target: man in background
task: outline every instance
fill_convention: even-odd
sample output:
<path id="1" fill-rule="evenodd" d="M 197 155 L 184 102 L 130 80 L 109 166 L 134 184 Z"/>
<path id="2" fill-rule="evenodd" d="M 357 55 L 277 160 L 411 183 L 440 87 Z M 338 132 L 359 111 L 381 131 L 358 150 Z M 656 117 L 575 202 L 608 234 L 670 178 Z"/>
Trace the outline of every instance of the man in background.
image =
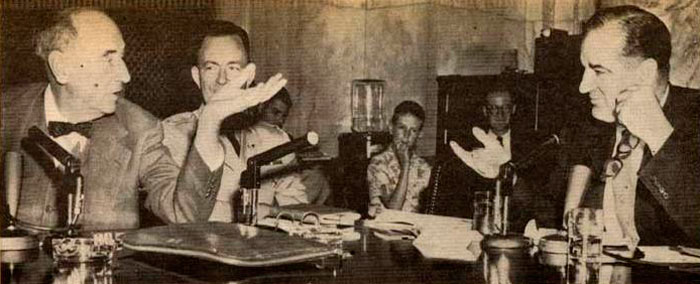
<path id="1" fill-rule="evenodd" d="M 477 191 L 493 191 L 495 187 L 495 180 L 498 176 L 503 165 L 509 161 L 517 161 L 527 155 L 543 140 L 541 134 L 522 128 L 513 128 L 512 118 L 516 113 L 517 107 L 510 91 L 503 89 L 496 89 L 487 93 L 481 111 L 486 122 L 485 126 L 472 128 L 471 133 L 463 143 L 468 151 L 454 141 L 449 142 L 456 156 L 444 162 L 434 171 L 431 184 L 433 188 L 426 198 L 425 210 L 433 214 L 472 218 L 473 212 L 473 193 Z M 510 204 L 510 231 L 522 231 L 529 219 L 537 219 L 538 225 L 552 227 L 557 224 L 554 206 L 550 202 L 552 198 L 548 183 L 551 172 L 555 165 L 556 150 L 547 153 L 528 169 L 518 169 L 516 183 L 514 187 Z"/>
<path id="2" fill-rule="evenodd" d="M 282 172 L 273 174 L 262 181 L 258 199 L 260 203 L 276 206 L 313 203 L 318 204 L 323 204 L 330 194 L 330 189 L 322 172 L 316 168 L 302 169 L 298 157 L 293 153 L 279 159 L 266 168 L 271 170 L 278 169 Z M 291 141 L 292 137 L 283 128 L 293 103 L 287 90 L 284 88 L 269 100 L 259 106 L 259 121 L 251 126 L 235 133 L 235 137 L 241 144 L 240 157 L 245 161 L 254 156 L 280 145 Z"/>

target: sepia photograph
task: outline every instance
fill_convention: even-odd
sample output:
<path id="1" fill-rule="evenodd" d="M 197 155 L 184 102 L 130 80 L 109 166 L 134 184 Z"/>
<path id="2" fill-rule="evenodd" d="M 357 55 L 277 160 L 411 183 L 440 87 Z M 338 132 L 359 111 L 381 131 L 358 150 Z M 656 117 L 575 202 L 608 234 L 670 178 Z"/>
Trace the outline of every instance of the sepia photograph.
<path id="1" fill-rule="evenodd" d="M 0 193 L 0 283 L 476 283 L 483 284 L 558 283 L 575 284 L 700 283 L 700 0 L 1 0 L 0 5 L 1 180 Z"/>

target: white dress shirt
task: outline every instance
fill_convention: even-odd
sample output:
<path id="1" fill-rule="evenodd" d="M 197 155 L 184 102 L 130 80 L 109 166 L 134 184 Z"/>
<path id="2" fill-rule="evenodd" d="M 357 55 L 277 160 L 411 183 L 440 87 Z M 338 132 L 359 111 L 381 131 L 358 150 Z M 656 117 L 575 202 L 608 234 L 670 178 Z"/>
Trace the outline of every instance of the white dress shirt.
<path id="1" fill-rule="evenodd" d="M 638 173 L 641 167 L 645 147 L 645 143 L 640 140 L 639 144 L 632 151 L 629 157 L 626 158 L 623 166 L 619 173 L 614 177 L 607 178 L 605 184 L 603 200 L 603 213 L 604 227 L 605 231 L 603 237 L 604 244 L 608 245 L 619 245 L 625 243 L 624 235 L 616 213 L 616 205 L 614 189 L 614 185 L 623 186 L 636 191 L 638 180 Z M 617 147 L 621 140 L 623 128 L 617 126 L 616 133 L 616 138 L 611 158 L 617 154 Z M 668 86 L 663 96 L 658 100 L 663 108 L 667 100 L 670 88 Z"/>
<path id="2" fill-rule="evenodd" d="M 76 132 L 72 132 L 68 134 L 58 137 L 49 137 L 56 142 L 67 151 L 74 154 L 78 159 L 79 157 L 78 153 L 84 150 L 88 142 L 88 138 Z M 62 122 L 69 122 L 61 112 L 59 111 L 55 95 L 52 91 L 49 85 L 44 92 L 44 98 L 46 126 L 48 128 L 49 121 Z M 57 167 L 61 166 L 57 159 L 53 159 Z"/>

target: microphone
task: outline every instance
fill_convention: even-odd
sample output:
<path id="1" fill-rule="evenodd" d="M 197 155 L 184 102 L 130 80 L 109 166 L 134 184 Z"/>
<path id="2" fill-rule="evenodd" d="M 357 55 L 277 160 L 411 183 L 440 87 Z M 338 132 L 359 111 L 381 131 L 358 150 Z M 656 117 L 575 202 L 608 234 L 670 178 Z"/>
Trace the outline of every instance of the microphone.
<path id="1" fill-rule="evenodd" d="M 268 164 L 274 161 L 291 153 L 293 153 L 310 146 L 314 146 L 318 144 L 319 140 L 318 134 L 314 132 L 309 132 L 303 136 L 281 145 L 275 147 L 269 150 L 254 156 L 248 159 L 247 164 L 249 168 L 253 165 L 260 165 L 260 166 Z"/>
<path id="2" fill-rule="evenodd" d="M 18 152 L 10 152 L 5 153 L 5 167 L 4 171 L 5 185 L 5 195 L 8 209 L 11 220 L 16 217 L 17 209 L 19 202 L 19 197 L 21 184 L 22 170 L 22 155 Z M 14 224 L 10 223 L 10 228 L 14 228 Z"/>
<path id="3" fill-rule="evenodd" d="M 261 166 L 268 164 L 282 157 L 300 150 L 307 147 L 316 145 L 319 141 L 318 134 L 309 131 L 306 135 L 281 145 L 275 147 L 267 151 L 249 158 L 247 162 L 247 169 L 241 174 L 240 185 L 241 189 L 234 194 L 232 203 L 235 204 L 233 215 L 233 221 L 237 223 L 242 223 L 248 225 L 255 225 L 257 221 L 258 191 L 260 187 L 261 173 Z"/>
<path id="4" fill-rule="evenodd" d="M 59 196 L 59 204 L 64 202 L 63 198 L 67 198 L 67 225 L 69 230 L 68 234 L 73 234 L 73 229 L 82 210 L 83 195 L 83 177 L 81 173 L 81 165 L 80 160 L 62 147 L 36 126 L 32 126 L 28 131 L 28 137 L 23 138 L 22 143 L 31 145 L 41 149 L 47 154 L 59 161 L 64 166 L 63 177 L 68 179 L 69 182 L 64 182 L 64 187 L 73 187 L 75 191 L 67 194 L 67 197 Z M 61 215 L 58 219 L 64 219 Z"/>
<path id="5" fill-rule="evenodd" d="M 280 158 L 308 147 L 317 145 L 319 141 L 318 134 L 312 131 L 303 136 L 254 156 L 248 159 L 247 164 L 247 169 L 242 174 L 240 184 L 244 188 L 259 188 L 260 182 L 260 167 L 271 163 Z"/>
<path id="6" fill-rule="evenodd" d="M 561 140 L 558 135 L 552 133 L 549 138 L 544 141 L 532 151 L 523 157 L 515 161 L 509 161 L 507 164 L 515 169 L 521 170 L 526 169 L 532 166 L 536 162 L 545 154 L 555 147 L 561 144 Z"/>
<path id="7" fill-rule="evenodd" d="M 60 162 L 66 169 L 67 173 L 74 173 L 79 171 L 80 164 L 79 160 L 53 140 L 45 133 L 35 126 L 33 126 L 28 131 L 28 137 L 24 138 L 25 143 L 33 143 Z"/>

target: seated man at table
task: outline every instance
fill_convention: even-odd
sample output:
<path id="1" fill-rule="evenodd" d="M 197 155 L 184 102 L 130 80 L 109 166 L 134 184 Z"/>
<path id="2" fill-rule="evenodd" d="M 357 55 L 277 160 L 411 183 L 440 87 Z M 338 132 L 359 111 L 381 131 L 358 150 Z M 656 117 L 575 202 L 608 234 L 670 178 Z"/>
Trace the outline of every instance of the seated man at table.
<path id="1" fill-rule="evenodd" d="M 249 38 L 247 32 L 240 27 L 232 23 L 224 21 L 212 21 L 203 30 L 193 56 L 194 65 L 191 69 L 191 74 L 194 81 L 201 90 L 204 102 L 198 110 L 176 114 L 164 120 L 164 143 L 169 149 L 178 164 L 186 163 L 185 154 L 191 147 L 193 141 L 197 141 L 199 133 L 194 132 L 202 128 L 202 116 L 210 104 L 218 104 L 217 96 L 221 89 L 225 89 L 231 84 L 235 84 L 240 88 L 257 89 L 270 90 L 275 87 L 275 94 L 283 87 L 275 83 L 276 77 L 271 78 L 273 84 L 266 83 L 250 88 L 255 75 L 255 65 L 249 62 Z M 237 139 L 220 129 L 222 127 L 220 122 L 215 130 L 216 137 L 223 147 L 219 157 L 223 162 L 222 176 L 220 186 L 216 185 L 211 194 L 215 202 L 199 207 L 200 221 L 213 221 L 232 222 L 232 199 L 234 194 L 239 188 L 241 174 L 246 168 L 245 160 L 242 156 L 241 147 Z"/>
<path id="2" fill-rule="evenodd" d="M 269 178 L 263 179 L 259 192 L 258 201 L 262 204 L 277 206 L 314 203 L 323 205 L 330 192 L 326 182 L 324 186 L 324 178 L 320 172 L 313 169 L 301 170 L 296 155 L 292 153 L 275 161 L 267 168 L 279 168 L 284 173 L 274 174 Z M 235 132 L 235 138 L 240 144 L 240 156 L 243 161 L 277 146 L 291 141 L 292 137 L 282 128 L 293 104 L 287 89 L 283 88 L 268 101 L 259 106 L 259 121 L 251 127 Z"/>
<path id="3" fill-rule="evenodd" d="M 471 218 L 473 213 L 473 194 L 477 191 L 493 191 L 495 187 L 495 180 L 502 165 L 509 161 L 517 161 L 529 153 L 543 140 L 541 134 L 512 123 L 512 118 L 516 111 L 517 107 L 510 91 L 503 89 L 495 89 L 486 94 L 482 112 L 487 123 L 485 127 L 474 127 L 463 143 L 470 151 L 466 151 L 454 141 L 450 143 L 455 155 L 440 163 L 434 171 L 430 188 L 424 196 L 424 209 L 425 213 Z M 552 199 L 548 184 L 550 173 L 554 167 L 556 151 L 551 151 L 542 156 L 534 165 L 526 169 L 519 169 L 517 173 L 518 177 L 514 187 L 510 204 L 510 231 L 522 231 L 528 220 L 536 219 L 539 226 L 553 227 L 559 224 L 556 219 L 555 206 L 551 203 Z"/>
<path id="4" fill-rule="evenodd" d="M 700 245 L 700 98 L 700 91 L 676 86 L 669 84 L 670 58 L 672 49 L 670 32 L 663 22 L 653 14 L 634 6 L 620 6 L 599 10 L 586 22 L 580 61 L 585 69 L 579 88 L 580 93 L 587 93 L 592 103 L 592 116 L 599 121 L 580 131 L 578 158 L 571 172 L 565 208 L 566 212 L 578 206 L 602 208 L 605 213 L 603 243 L 633 247 L 637 245 Z"/>
<path id="5" fill-rule="evenodd" d="M 138 228 L 140 223 L 138 191 L 147 191 L 146 207 L 166 222 L 188 222 L 202 218 L 201 210 L 213 203 L 211 187 L 219 184 L 222 166 L 221 145 L 216 138 L 216 129 L 223 118 L 268 99 L 284 85 L 284 80 L 276 79 L 264 88 L 242 90 L 240 86 L 222 88 L 216 93 L 217 101 L 204 109 L 194 146 L 186 152 L 187 161 L 182 168 L 175 164 L 168 151 L 162 144 L 163 135 L 161 122 L 143 109 L 122 97 L 123 86 L 131 80 L 123 58 L 125 46 L 119 27 L 103 12 L 89 8 L 76 8 L 62 11 L 53 23 L 38 35 L 36 52 L 44 61 L 49 82 L 17 87 L 4 92 L 2 103 L 2 158 L 8 150 L 23 153 L 24 161 L 17 218 L 20 224 L 33 229 L 45 230 L 65 226 L 68 213 L 66 190 L 60 188 L 62 177 L 59 162 L 40 151 L 33 151 L 22 145 L 22 140 L 33 125 L 49 134 L 54 142 L 81 160 L 84 179 L 84 199 L 76 223 L 84 230 L 121 230 Z"/>
<path id="6" fill-rule="evenodd" d="M 421 134 L 423 123 L 425 119 L 424 109 L 414 101 L 404 101 L 397 106 L 392 117 L 390 130 L 392 137 L 391 145 L 383 152 L 373 157 L 367 169 L 367 176 L 370 200 L 369 205 L 369 216 L 376 216 L 385 208 L 404 211 L 417 212 L 419 207 L 419 197 L 422 191 L 427 187 L 432 167 L 422 158 L 415 153 L 416 143 Z"/>

